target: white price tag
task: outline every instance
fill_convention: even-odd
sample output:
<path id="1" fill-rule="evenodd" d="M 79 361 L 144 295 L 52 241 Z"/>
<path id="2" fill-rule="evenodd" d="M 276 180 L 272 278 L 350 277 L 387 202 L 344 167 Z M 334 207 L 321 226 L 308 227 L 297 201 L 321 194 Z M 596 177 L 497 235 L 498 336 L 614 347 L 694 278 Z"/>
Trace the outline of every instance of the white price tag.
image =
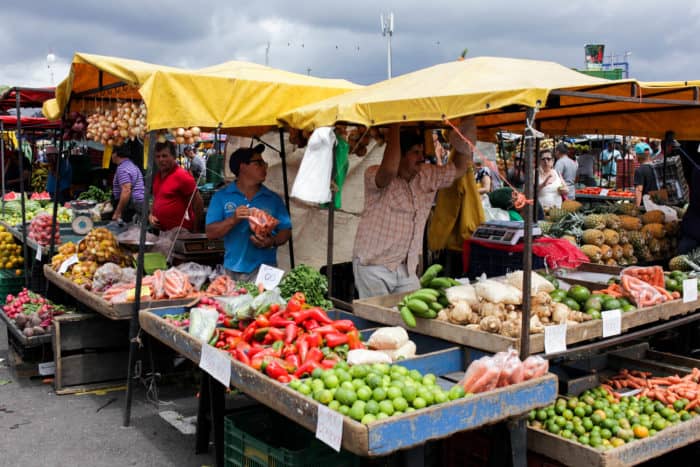
<path id="1" fill-rule="evenodd" d="M 39 373 L 41 376 L 45 376 L 54 375 L 55 373 L 55 362 L 46 362 L 44 363 L 39 363 L 38 368 Z"/>
<path id="2" fill-rule="evenodd" d="M 603 327 L 603 331 L 602 335 L 604 339 L 605 338 L 621 334 L 621 310 L 619 309 L 604 311 L 601 314 Z"/>
<path id="3" fill-rule="evenodd" d="M 37 261 L 41 261 L 42 257 L 42 249 L 41 245 L 37 244 L 36 254 L 35 257 Z"/>
<path id="4" fill-rule="evenodd" d="M 342 442 L 343 420 L 343 415 L 333 410 L 322 404 L 318 404 L 318 411 L 316 433 L 316 438 L 325 443 L 338 452 L 340 451 Z"/>
<path id="5" fill-rule="evenodd" d="M 201 369 L 205 371 L 226 387 L 229 387 L 231 375 L 231 360 L 228 354 L 213 347 L 205 343 L 202 343 L 202 351 L 199 365 Z"/>
<path id="6" fill-rule="evenodd" d="M 65 274 L 70 267 L 71 266 L 77 263 L 78 263 L 78 258 L 77 254 L 74 254 L 71 256 L 62 263 L 58 270 L 58 273 L 62 275 Z"/>
<path id="7" fill-rule="evenodd" d="M 687 279 L 683 281 L 683 302 L 685 303 L 689 302 L 696 301 L 698 297 L 698 293 L 697 289 L 698 279 L 696 278 L 690 278 L 692 279 Z"/>
<path id="8" fill-rule="evenodd" d="M 607 196 L 609 192 L 609 189 L 601 189 L 600 194 L 600 196 Z"/>
<path id="9" fill-rule="evenodd" d="M 262 264 L 259 269 L 259 271 L 255 281 L 255 285 L 262 283 L 266 290 L 272 290 L 278 285 L 282 278 L 284 274 L 284 270 L 280 269 L 264 264 Z"/>
<path id="10" fill-rule="evenodd" d="M 549 326 L 545 326 L 545 340 L 544 345 L 546 354 L 557 353 L 566 351 L 566 343 L 567 323 Z"/>

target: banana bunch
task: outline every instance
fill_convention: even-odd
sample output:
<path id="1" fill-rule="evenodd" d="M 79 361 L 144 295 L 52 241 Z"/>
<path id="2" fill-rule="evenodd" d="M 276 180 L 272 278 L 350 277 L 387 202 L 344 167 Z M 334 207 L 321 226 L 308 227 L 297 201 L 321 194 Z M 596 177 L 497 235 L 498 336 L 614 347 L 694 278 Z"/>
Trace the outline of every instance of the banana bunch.
<path id="1" fill-rule="evenodd" d="M 35 167 L 32 172 L 31 185 L 32 191 L 37 192 L 41 192 L 45 191 L 48 175 L 48 170 L 45 164 L 40 165 Z"/>
<path id="2" fill-rule="evenodd" d="M 420 283 L 422 288 L 405 296 L 398 305 L 401 316 L 406 325 L 412 328 L 416 326 L 415 316 L 426 319 L 432 319 L 436 318 L 439 311 L 446 307 L 449 303 L 445 293 L 445 289 L 459 284 L 459 282 L 449 277 L 437 277 L 442 270 L 442 265 L 438 264 L 434 264 L 429 267 L 420 278 Z"/>

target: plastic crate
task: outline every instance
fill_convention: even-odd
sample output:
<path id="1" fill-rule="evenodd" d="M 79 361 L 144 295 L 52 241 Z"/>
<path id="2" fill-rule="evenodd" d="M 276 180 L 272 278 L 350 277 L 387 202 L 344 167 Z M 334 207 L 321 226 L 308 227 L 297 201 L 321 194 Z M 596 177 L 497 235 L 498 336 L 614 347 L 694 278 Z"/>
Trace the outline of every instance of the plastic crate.
<path id="1" fill-rule="evenodd" d="M 316 439 L 313 433 L 299 426 L 277 413 L 265 407 L 256 406 L 252 408 L 238 411 L 225 418 L 225 467 L 232 467 L 347 467 L 359 465 L 359 458 L 346 451 L 337 452 Z"/>
<path id="2" fill-rule="evenodd" d="M 466 271 L 468 278 L 474 278 L 480 276 L 483 272 L 490 278 L 504 275 L 511 272 L 523 269 L 523 256 L 522 252 L 511 252 L 485 247 L 474 244 L 471 247 L 468 266 Z M 532 263 L 532 269 L 540 269 L 544 268 L 544 259 L 533 254 Z"/>
<path id="3" fill-rule="evenodd" d="M 24 285 L 24 275 L 17 275 L 15 269 L 0 269 L 0 301 L 4 304 L 6 296 L 10 293 L 14 295 L 21 291 Z"/>

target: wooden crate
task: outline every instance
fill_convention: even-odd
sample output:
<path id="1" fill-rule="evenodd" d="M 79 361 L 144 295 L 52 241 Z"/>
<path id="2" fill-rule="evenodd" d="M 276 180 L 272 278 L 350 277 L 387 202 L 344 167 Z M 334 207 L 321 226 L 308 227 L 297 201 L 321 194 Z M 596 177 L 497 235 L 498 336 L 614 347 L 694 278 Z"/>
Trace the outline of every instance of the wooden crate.
<path id="1" fill-rule="evenodd" d="M 36 344 L 31 346 L 25 346 L 23 342 L 17 337 L 15 332 L 8 325 L 7 329 L 8 343 L 8 363 L 17 377 L 24 378 L 29 378 L 42 376 L 43 371 L 40 373 L 40 366 L 53 361 L 53 355 L 50 343 L 45 342 Z"/>
<path id="2" fill-rule="evenodd" d="M 129 323 L 125 321 L 112 321 L 96 314 L 76 313 L 56 317 L 54 321 L 55 331 L 53 341 L 55 368 L 54 386 L 56 394 L 69 394 L 86 390 L 112 386 L 117 382 L 124 382 L 127 375 L 129 343 Z"/>

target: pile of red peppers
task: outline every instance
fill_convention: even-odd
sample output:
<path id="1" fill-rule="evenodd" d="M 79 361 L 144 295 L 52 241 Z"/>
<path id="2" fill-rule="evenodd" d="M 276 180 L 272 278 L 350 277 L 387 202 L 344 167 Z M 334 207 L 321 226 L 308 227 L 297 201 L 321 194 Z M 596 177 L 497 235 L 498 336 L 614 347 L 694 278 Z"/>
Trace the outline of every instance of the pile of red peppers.
<path id="1" fill-rule="evenodd" d="M 361 340 L 359 332 L 351 320 L 332 320 L 322 308 L 306 305 L 304 293 L 298 292 L 287 302 L 286 308 L 276 304 L 269 306 L 268 310 L 251 321 L 239 322 L 237 328 L 233 327 L 236 323 L 226 319 L 223 328 L 218 328 L 209 344 L 226 351 L 235 359 L 257 370 L 282 383 L 309 375 L 317 368 L 330 369 L 351 350 L 366 348 Z"/>

